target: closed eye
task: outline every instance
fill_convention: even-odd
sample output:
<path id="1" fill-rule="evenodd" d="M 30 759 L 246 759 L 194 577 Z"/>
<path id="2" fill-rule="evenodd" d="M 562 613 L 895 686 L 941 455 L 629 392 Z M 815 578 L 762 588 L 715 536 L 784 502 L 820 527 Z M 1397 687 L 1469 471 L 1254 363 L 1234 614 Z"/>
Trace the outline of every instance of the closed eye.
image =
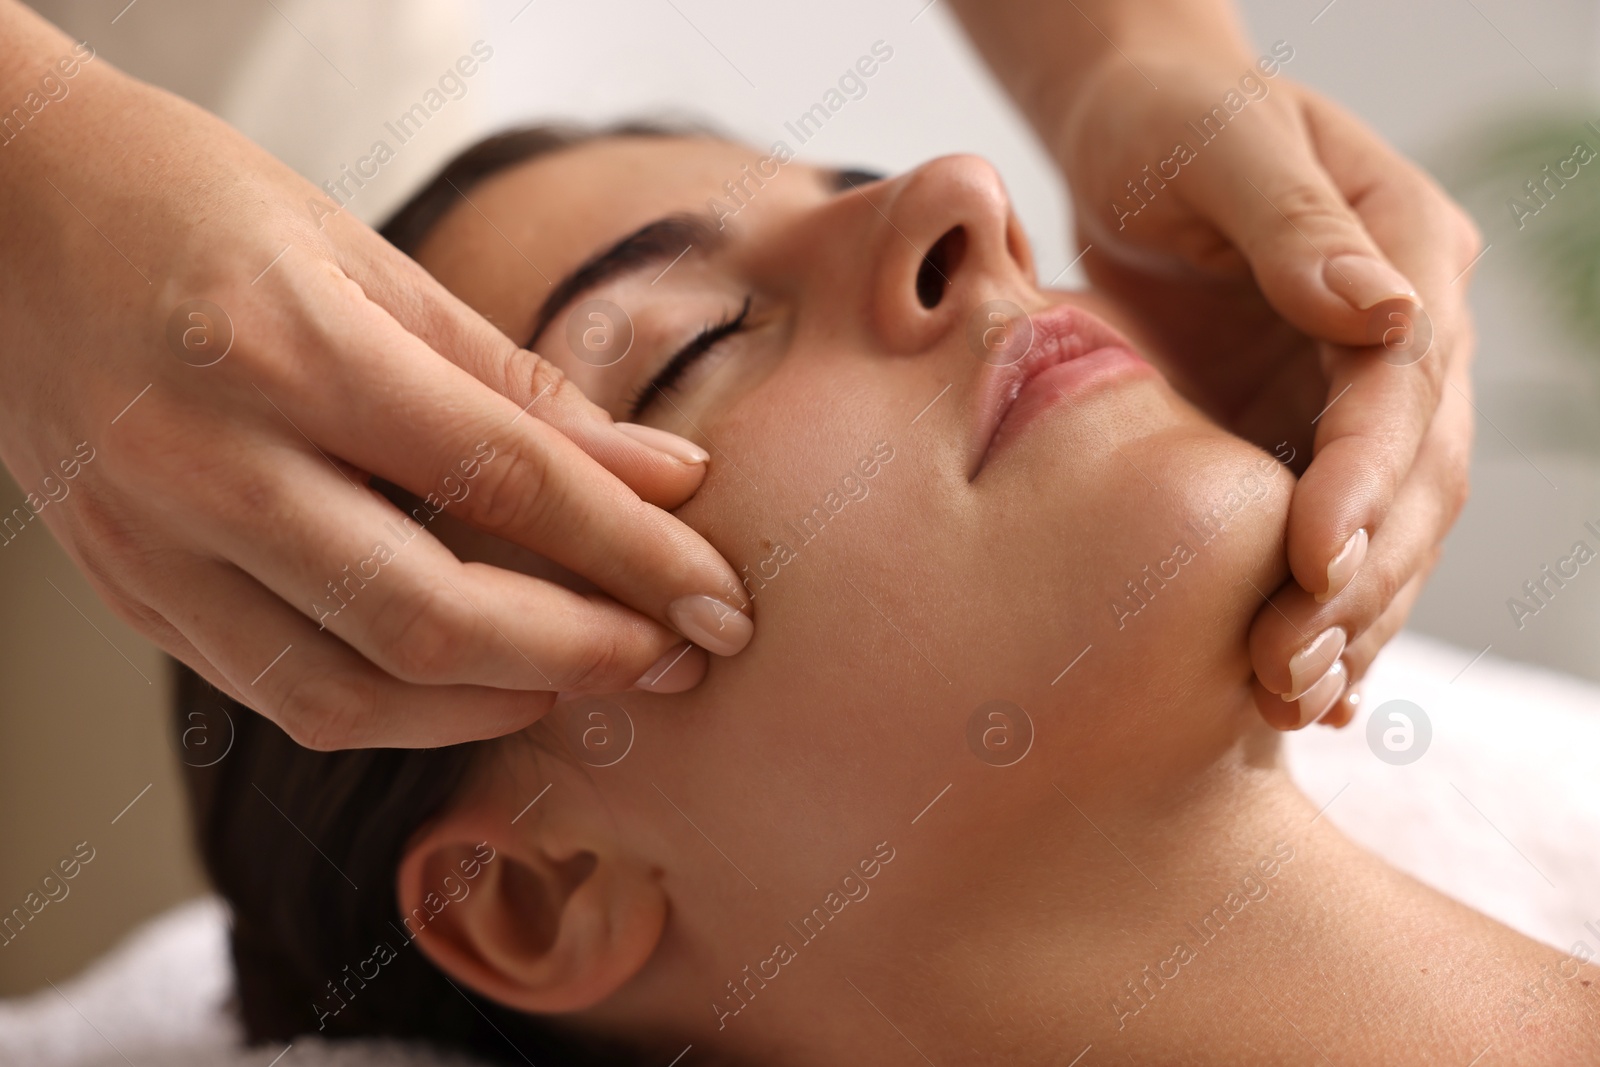
<path id="1" fill-rule="evenodd" d="M 657 396 L 672 388 L 698 359 L 710 352 L 719 342 L 741 331 L 744 327 L 751 308 L 751 298 L 747 295 L 739 312 L 705 328 L 682 348 L 675 353 L 652 379 L 634 393 L 628 402 L 629 421 L 636 421 Z"/>

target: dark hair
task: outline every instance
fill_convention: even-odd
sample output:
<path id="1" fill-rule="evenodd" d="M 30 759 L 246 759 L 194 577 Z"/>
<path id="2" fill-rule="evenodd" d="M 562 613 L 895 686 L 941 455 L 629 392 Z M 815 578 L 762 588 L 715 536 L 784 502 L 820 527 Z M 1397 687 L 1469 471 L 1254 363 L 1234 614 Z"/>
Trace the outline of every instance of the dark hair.
<path id="1" fill-rule="evenodd" d="M 205 745 L 232 746 L 211 766 L 187 766 L 197 843 L 212 884 L 229 904 L 237 1006 L 247 1043 L 286 1042 L 297 1036 L 413 1038 L 468 1052 L 495 1064 L 553 1063 L 603 1067 L 628 1067 L 641 1062 L 636 1052 L 572 1036 L 544 1019 L 504 1008 L 450 981 L 415 945 L 395 899 L 395 877 L 405 844 L 414 832 L 443 809 L 491 741 L 425 750 L 373 749 L 321 752 L 302 748 L 277 726 L 221 693 L 185 666 L 175 663 L 177 728 L 185 761 L 210 762 Z"/>
<path id="2" fill-rule="evenodd" d="M 431 228 L 477 184 L 507 167 L 565 149 L 607 137 L 710 137 L 728 139 L 705 123 L 685 121 L 663 122 L 632 121 L 596 129 L 564 124 L 547 124 L 515 128 L 479 141 L 453 158 L 432 180 L 420 189 L 381 226 L 379 232 L 403 253 L 414 254 Z"/>
<path id="3" fill-rule="evenodd" d="M 284 1041 L 308 1032 L 330 1037 L 381 1036 L 424 1039 L 502 1063 L 536 1062 L 619 1067 L 640 1062 L 634 1051 L 575 1038 L 548 1021 L 502 1007 L 450 982 L 411 942 L 395 899 L 394 880 L 405 844 L 416 830 L 443 810 L 492 741 L 425 750 L 375 749 L 323 752 L 302 748 L 277 726 L 214 688 L 188 668 L 176 663 L 176 725 L 185 759 L 198 846 L 210 880 L 232 908 L 231 944 L 239 1010 L 247 1042 Z M 505 167 L 606 136 L 708 136 L 704 128 L 633 123 L 597 130 L 552 125 L 517 129 L 483 140 L 460 154 L 394 214 L 380 232 L 402 251 L 413 253 L 430 229 L 476 184 Z M 392 955 L 373 978 L 358 973 L 382 944 Z M 201 742 L 226 751 L 215 760 Z"/>

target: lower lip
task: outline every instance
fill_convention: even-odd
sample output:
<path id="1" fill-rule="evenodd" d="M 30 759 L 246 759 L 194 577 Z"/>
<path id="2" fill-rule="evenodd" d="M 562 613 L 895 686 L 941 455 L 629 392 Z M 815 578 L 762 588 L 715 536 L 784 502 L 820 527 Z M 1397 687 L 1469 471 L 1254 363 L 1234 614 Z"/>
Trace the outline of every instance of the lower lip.
<path id="1" fill-rule="evenodd" d="M 1017 394 L 996 430 L 990 450 L 998 447 L 1051 407 L 1062 401 L 1081 397 L 1117 382 L 1157 374 L 1153 367 L 1130 349 L 1119 346 L 1108 346 L 1052 366 L 1031 377 Z"/>

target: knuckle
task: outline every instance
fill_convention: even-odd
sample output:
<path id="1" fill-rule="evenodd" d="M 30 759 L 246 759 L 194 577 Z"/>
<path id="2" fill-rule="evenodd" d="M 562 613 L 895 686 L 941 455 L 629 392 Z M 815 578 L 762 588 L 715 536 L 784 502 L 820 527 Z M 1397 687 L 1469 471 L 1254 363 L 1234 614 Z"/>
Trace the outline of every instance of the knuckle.
<path id="1" fill-rule="evenodd" d="M 468 499 L 470 512 L 478 524 L 495 531 L 516 530 L 536 535 L 542 530 L 545 516 L 560 508 L 549 499 L 554 493 L 554 480 L 550 477 L 549 457 L 536 447 L 530 447 L 520 442 L 505 450 L 492 465 L 482 468 L 477 484 Z"/>
<path id="2" fill-rule="evenodd" d="M 553 363 L 532 352 L 526 352 L 523 364 L 508 363 L 508 367 L 522 380 L 508 383 L 511 388 L 507 395 L 517 396 L 526 388 L 528 397 L 536 402 L 535 407 L 553 403 L 564 404 L 578 403 L 583 406 L 588 406 L 588 399 L 565 372 Z"/>
<path id="3" fill-rule="evenodd" d="M 381 667 L 395 677 L 421 685 L 439 685 L 449 680 L 458 659 L 459 643 L 456 614 L 445 606 L 446 598 L 435 592 L 418 598 L 418 603 L 400 616 L 403 620 L 390 640 L 384 640 Z"/>
<path id="4" fill-rule="evenodd" d="M 1326 188 L 1310 181 L 1299 181 L 1274 191 L 1272 199 L 1283 215 L 1295 225 L 1303 229 L 1316 229 L 1324 232 L 1353 228 L 1356 224 L 1355 217 L 1343 203 Z"/>
<path id="5" fill-rule="evenodd" d="M 175 638 L 179 636 L 179 632 L 159 611 L 135 598 L 118 592 L 102 593 L 102 598 L 113 613 L 123 622 L 147 638 L 165 647 Z"/>
<path id="6" fill-rule="evenodd" d="M 305 257 L 291 257 L 296 263 L 280 263 L 266 278 L 273 286 L 274 303 L 265 305 L 261 294 L 239 293 L 234 306 L 241 308 L 240 339 L 223 365 L 231 370 L 245 369 L 264 391 L 275 396 L 286 391 L 296 396 L 308 382 L 322 386 L 329 361 L 361 349 L 363 341 L 370 342 L 372 320 L 366 312 L 372 306 L 364 290 L 333 261 L 317 256 L 306 262 Z"/>
<path id="7" fill-rule="evenodd" d="M 314 751 L 331 751 L 353 747 L 363 742 L 362 727 L 375 721 L 379 701 L 377 688 L 372 681 L 347 672 L 322 674 L 313 672 L 300 675 L 288 684 L 275 719 L 297 744 Z"/>
<path id="8" fill-rule="evenodd" d="M 207 478 L 202 479 L 208 485 L 206 506 L 219 521 L 231 530 L 258 529 L 262 515 L 285 515 L 286 495 L 281 488 L 282 470 L 271 470 L 241 457 L 233 462 L 225 477 Z"/>
<path id="9" fill-rule="evenodd" d="M 1409 573 L 1401 573 L 1397 563 L 1391 562 L 1373 568 L 1371 591 L 1363 613 L 1368 624 L 1379 616 L 1394 600 L 1399 591 L 1409 577 Z"/>
<path id="10" fill-rule="evenodd" d="M 1398 495 L 1407 468 L 1412 465 L 1415 457 L 1401 454 L 1400 439 L 1396 436 L 1356 442 L 1359 451 L 1352 451 L 1348 458 L 1350 465 L 1342 484 L 1343 491 L 1364 490 L 1374 503 L 1376 520 L 1381 521 L 1386 518 Z M 1330 546 L 1336 553 L 1344 541 L 1339 540 Z M 1329 499 L 1329 506 L 1337 506 L 1337 500 Z M 1336 513 L 1329 511 L 1330 522 Z"/>
<path id="11" fill-rule="evenodd" d="M 608 636 L 596 636 L 580 644 L 558 671 L 560 688 L 574 692 L 601 691 L 615 687 L 619 674 L 627 674 L 623 669 L 627 657 L 619 642 Z"/>
<path id="12" fill-rule="evenodd" d="M 125 517 L 120 506 L 109 506 L 103 504 L 99 506 L 79 507 L 65 538 L 78 550 L 84 570 L 104 588 L 118 590 L 130 585 L 129 575 L 138 575 L 146 569 L 148 558 L 147 539 L 136 523 Z"/>
<path id="13" fill-rule="evenodd" d="M 282 308 L 262 310 L 262 316 L 274 311 L 278 318 L 259 323 L 263 341 L 238 343 L 238 356 L 260 389 L 292 416 L 294 405 L 319 402 L 324 397 L 330 365 L 368 365 L 386 355 L 373 341 L 391 328 L 389 315 L 369 300 L 365 290 L 334 262 L 319 260 L 285 273 Z"/>
<path id="14" fill-rule="evenodd" d="M 467 621 L 456 607 L 454 593 L 426 592 L 412 597 L 408 607 L 396 613 L 400 621 L 394 633 L 382 643 L 381 666 L 394 677 L 417 684 L 447 684 L 454 680 L 459 668 L 462 647 L 461 634 L 467 627 Z"/>

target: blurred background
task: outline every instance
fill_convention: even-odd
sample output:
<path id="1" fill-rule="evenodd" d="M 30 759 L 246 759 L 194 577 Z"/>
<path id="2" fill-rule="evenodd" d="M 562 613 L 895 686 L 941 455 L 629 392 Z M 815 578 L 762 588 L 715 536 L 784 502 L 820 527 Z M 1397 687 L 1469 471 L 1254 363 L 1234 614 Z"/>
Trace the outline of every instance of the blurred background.
<path id="1" fill-rule="evenodd" d="M 851 102 L 798 151 L 805 161 L 860 163 L 894 171 L 946 152 L 979 152 L 999 166 L 1035 245 L 1042 280 L 1053 278 L 1075 257 L 1061 189 L 1048 161 L 937 0 L 820 0 L 758 9 L 728 0 L 458 0 L 402 0 L 386 5 L 300 0 L 238 0 L 232 13 L 185 0 L 59 0 L 46 13 L 105 59 L 207 105 L 320 184 L 366 153 L 384 129 L 480 38 L 494 53 L 454 99 L 349 204 L 363 219 L 378 220 L 454 150 L 503 125 L 546 118 L 701 116 L 760 145 L 791 137 L 783 130 L 879 39 L 894 49 L 862 99 Z M 1480 340 L 1475 373 L 1478 416 L 1472 496 L 1410 626 L 1460 646 L 1462 667 L 1483 651 L 1600 681 L 1600 565 L 1584 568 L 1520 626 L 1507 603 L 1582 540 L 1600 550 L 1600 457 L 1600 158 L 1536 198 L 1524 183 L 1573 170 L 1579 142 L 1600 153 L 1600 0 L 1407 0 L 1249 0 L 1242 9 L 1260 51 L 1279 39 L 1295 48 L 1285 73 L 1336 98 L 1434 173 L 1469 206 L 1488 242 L 1472 283 Z M 52 904 L 0 953 L 0 995 L 22 993 L 71 975 L 140 920 L 205 889 L 186 840 L 178 761 L 206 762 L 227 739 L 214 733 L 178 744 L 163 657 L 108 612 L 39 522 L 0 546 L 0 912 L 15 906 L 81 840 L 96 850 L 64 901 Z M 0 474 L 0 513 L 21 504 L 25 492 Z"/>

